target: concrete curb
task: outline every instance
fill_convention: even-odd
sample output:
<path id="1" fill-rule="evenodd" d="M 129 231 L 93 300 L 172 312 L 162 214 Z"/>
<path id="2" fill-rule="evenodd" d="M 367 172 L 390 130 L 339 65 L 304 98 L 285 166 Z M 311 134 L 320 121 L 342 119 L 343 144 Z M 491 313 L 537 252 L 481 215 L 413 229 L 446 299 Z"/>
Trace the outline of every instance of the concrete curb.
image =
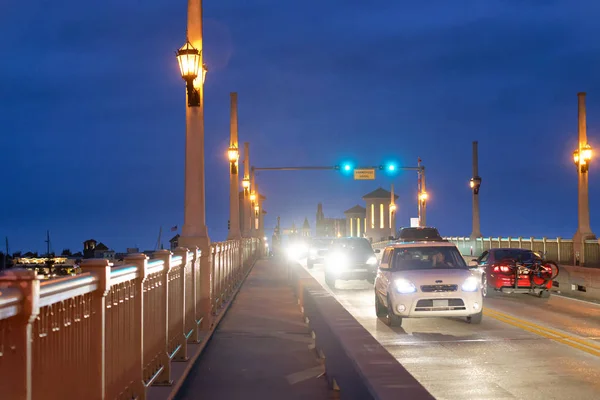
<path id="1" fill-rule="evenodd" d="M 341 399 L 360 400 L 395 400 L 400 399 L 423 400 L 435 399 L 332 295 L 299 264 L 288 265 L 290 281 L 296 292 L 301 307 L 315 338 L 315 345 L 318 353 L 324 355 L 326 372 L 330 385 L 335 388 L 339 387 Z"/>

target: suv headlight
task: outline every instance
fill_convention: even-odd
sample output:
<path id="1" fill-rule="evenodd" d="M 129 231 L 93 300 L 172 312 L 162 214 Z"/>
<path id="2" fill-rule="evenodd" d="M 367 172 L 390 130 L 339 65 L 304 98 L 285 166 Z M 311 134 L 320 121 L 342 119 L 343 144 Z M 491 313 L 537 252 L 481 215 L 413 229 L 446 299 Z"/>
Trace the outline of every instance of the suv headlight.
<path id="1" fill-rule="evenodd" d="M 395 287 L 397 292 L 403 294 L 407 294 L 416 292 L 417 289 L 413 283 L 405 279 L 398 279 L 393 283 L 395 283 Z"/>
<path id="2" fill-rule="evenodd" d="M 367 261 L 365 262 L 369 265 L 376 265 L 377 263 L 377 258 L 374 256 L 370 256 L 372 257 L 369 257 Z"/>
<path id="3" fill-rule="evenodd" d="M 462 283 L 461 289 L 466 292 L 474 292 L 478 290 L 479 288 L 479 280 L 475 277 L 472 276 L 467 278 L 463 284 Z"/>

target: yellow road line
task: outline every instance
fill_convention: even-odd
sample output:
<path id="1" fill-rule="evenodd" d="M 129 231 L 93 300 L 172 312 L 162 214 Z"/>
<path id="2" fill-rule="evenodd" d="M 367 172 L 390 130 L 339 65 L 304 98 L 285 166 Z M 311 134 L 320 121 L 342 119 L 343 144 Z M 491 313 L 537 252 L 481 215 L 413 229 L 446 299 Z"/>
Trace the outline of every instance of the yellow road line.
<path id="1" fill-rule="evenodd" d="M 600 345 L 594 342 L 590 342 L 572 335 L 567 334 L 527 321 L 521 319 L 495 310 L 484 309 L 484 314 L 491 317 L 524 330 L 558 342 L 583 351 L 596 356 L 600 357 Z"/>

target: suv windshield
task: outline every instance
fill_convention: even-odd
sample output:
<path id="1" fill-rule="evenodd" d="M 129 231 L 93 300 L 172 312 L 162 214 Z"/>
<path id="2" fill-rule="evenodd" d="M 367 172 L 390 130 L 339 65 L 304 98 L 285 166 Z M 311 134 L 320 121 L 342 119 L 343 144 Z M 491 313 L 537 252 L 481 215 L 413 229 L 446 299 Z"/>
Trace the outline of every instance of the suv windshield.
<path id="1" fill-rule="evenodd" d="M 403 228 L 400 232 L 399 239 L 403 241 L 408 241 L 431 240 L 443 240 L 436 228 Z"/>
<path id="2" fill-rule="evenodd" d="M 332 239 L 311 239 L 310 244 L 311 247 L 316 248 L 326 248 L 330 246 L 332 242 Z"/>
<path id="3" fill-rule="evenodd" d="M 391 266 L 393 270 L 414 270 L 437 269 L 469 269 L 460 253 L 455 247 L 445 246 L 428 246 L 426 247 L 398 248 L 394 250 Z"/>
<path id="4" fill-rule="evenodd" d="M 335 247 L 339 249 L 345 249 L 353 251 L 358 251 L 373 252 L 372 247 L 368 240 L 362 238 L 358 239 L 337 239 L 334 243 Z"/>

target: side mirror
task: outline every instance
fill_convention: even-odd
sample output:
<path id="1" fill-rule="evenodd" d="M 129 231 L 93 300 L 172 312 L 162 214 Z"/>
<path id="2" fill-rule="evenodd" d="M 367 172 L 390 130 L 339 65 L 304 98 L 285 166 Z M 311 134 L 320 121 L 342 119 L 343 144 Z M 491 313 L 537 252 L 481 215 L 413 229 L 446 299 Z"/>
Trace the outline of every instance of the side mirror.
<path id="1" fill-rule="evenodd" d="M 476 259 L 472 259 L 474 260 L 469 261 L 468 265 L 471 269 L 472 268 L 478 267 L 478 264 Z"/>
<path id="2" fill-rule="evenodd" d="M 374 251 L 376 254 L 381 253 L 381 250 L 379 249 L 375 249 Z"/>

